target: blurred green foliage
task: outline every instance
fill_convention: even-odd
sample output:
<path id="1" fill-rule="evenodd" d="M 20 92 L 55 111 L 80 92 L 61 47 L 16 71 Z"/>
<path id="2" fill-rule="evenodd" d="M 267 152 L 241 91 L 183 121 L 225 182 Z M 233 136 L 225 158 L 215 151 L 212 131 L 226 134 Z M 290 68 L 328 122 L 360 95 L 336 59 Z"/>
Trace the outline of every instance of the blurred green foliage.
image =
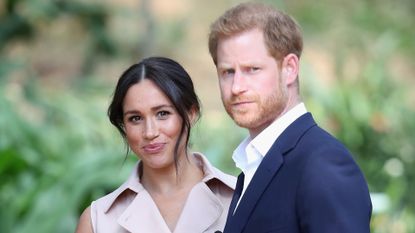
<path id="1" fill-rule="evenodd" d="M 89 204 L 91 199 L 106 193 L 119 183 L 127 175 L 123 165 L 123 148 L 122 141 L 118 140 L 114 132 L 110 131 L 105 120 L 105 110 L 94 104 L 98 102 L 93 95 L 81 93 L 76 90 L 56 93 L 41 93 L 42 89 L 34 79 L 20 85 L 12 82 L 6 83 L 4 77 L 0 81 L 0 110 L 0 173 L 1 177 L 0 188 L 0 232 L 73 232 L 80 212 L 85 206 Z M 3 65 L 0 69 L 4 75 Z M 85 99 L 90 103 L 85 105 Z"/>
<path id="2" fill-rule="evenodd" d="M 134 155 L 125 155 L 126 149 L 122 139 L 106 118 L 106 109 L 115 81 L 102 80 L 99 63 L 109 64 L 106 59 L 129 61 L 154 53 L 173 54 L 179 51 L 186 36 L 188 23 L 181 16 L 160 26 L 150 1 L 143 1 L 136 13 L 94 1 L 89 2 L 57 0 L 52 1 L 6 0 L 0 6 L 0 232 L 73 232 L 81 212 L 93 200 L 111 191 L 125 179 L 136 160 Z M 415 110 L 415 97 L 410 89 L 413 82 L 413 54 L 415 50 L 415 2 L 410 0 L 394 1 L 389 0 L 341 1 L 272 1 L 267 1 L 286 10 L 297 18 L 304 31 L 306 41 L 300 80 L 304 101 L 319 123 L 347 145 L 354 155 L 368 181 L 370 190 L 374 195 L 383 194 L 381 201 L 374 200 L 375 210 L 372 221 L 372 233 L 397 232 L 415 232 L 415 170 L 411 169 L 415 162 Z M 192 132 L 192 149 L 205 153 L 213 163 L 229 173 L 239 174 L 231 159 L 232 150 L 247 133 L 236 126 L 225 114 L 211 114 L 206 112 Z M 80 60 L 77 72 L 64 73 L 55 80 L 45 78 L 52 68 L 38 65 L 37 60 L 43 59 L 42 53 L 32 54 L 31 46 L 36 47 L 38 43 L 50 43 L 41 35 L 56 21 L 64 21 L 63 25 L 76 30 L 72 33 L 82 51 L 76 58 L 70 57 L 58 70 L 75 69 L 67 64 Z M 119 24 L 109 20 L 115 10 L 124 15 L 140 14 L 140 21 L 133 21 L 142 29 L 132 34 L 122 28 L 121 33 L 113 28 L 114 24 L 124 26 L 125 22 Z M 78 46 L 64 47 L 62 57 L 69 56 Z M 53 53 L 52 46 L 46 44 L 44 54 Z M 321 50 L 315 53 L 306 50 L 308 46 Z M 320 68 L 310 64 L 321 64 Z M 48 83 L 59 83 L 56 87 Z M 21 49 L 23 45 L 30 49 Z"/>

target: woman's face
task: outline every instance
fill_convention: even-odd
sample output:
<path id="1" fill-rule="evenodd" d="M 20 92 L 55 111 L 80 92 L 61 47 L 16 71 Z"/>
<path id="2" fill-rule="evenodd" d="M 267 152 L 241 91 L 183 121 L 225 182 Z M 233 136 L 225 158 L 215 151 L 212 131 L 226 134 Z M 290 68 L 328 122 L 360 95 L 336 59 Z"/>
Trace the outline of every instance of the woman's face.
<path id="1" fill-rule="evenodd" d="M 143 163 L 143 166 L 154 169 L 175 169 L 174 156 L 174 148 L 179 137 L 182 124 L 182 119 L 166 95 L 151 80 L 145 79 L 140 82 L 130 87 L 126 94 L 123 104 L 123 121 L 125 126 L 126 138 L 131 149 L 135 154 L 139 156 Z M 184 156 L 184 148 L 183 143 L 179 148 L 179 157 Z"/>

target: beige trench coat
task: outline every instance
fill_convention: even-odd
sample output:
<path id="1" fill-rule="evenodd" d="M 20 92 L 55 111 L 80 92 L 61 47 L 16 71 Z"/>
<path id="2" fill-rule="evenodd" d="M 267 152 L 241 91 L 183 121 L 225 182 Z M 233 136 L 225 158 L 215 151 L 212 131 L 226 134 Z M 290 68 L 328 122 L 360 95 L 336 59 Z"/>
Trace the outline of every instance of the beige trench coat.
<path id="1" fill-rule="evenodd" d="M 126 182 L 113 192 L 91 203 L 91 220 L 93 227 L 94 233 L 124 233 L 128 232 L 137 233 L 172 233 L 162 217 L 154 201 L 141 184 L 138 175 L 139 163 L 137 163 L 134 170 Z M 188 197 L 173 233 L 213 233 L 217 231 L 223 231 L 230 203 L 236 182 L 236 178 L 226 174 L 211 165 L 207 159 L 200 153 L 193 154 L 200 162 L 204 171 L 204 179 L 193 187 Z"/>

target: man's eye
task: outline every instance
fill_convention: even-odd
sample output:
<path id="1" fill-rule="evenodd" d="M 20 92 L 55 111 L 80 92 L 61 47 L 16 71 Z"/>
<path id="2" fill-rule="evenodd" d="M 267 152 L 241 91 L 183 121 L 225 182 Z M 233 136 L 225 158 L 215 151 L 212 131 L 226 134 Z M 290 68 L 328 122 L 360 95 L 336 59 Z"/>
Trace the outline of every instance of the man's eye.
<path id="1" fill-rule="evenodd" d="M 249 73 L 250 71 L 251 73 L 259 71 L 261 69 L 258 67 L 252 67 L 249 69 Z"/>
<path id="2" fill-rule="evenodd" d="M 225 69 L 227 70 L 223 70 L 222 73 L 223 76 L 228 76 L 233 74 L 236 72 L 232 69 Z"/>

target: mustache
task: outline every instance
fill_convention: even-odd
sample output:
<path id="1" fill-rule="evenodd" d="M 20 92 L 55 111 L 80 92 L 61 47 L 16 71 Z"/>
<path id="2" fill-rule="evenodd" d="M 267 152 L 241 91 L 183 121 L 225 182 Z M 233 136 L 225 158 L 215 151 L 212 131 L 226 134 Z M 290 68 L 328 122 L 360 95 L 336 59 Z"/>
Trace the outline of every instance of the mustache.
<path id="1" fill-rule="evenodd" d="M 232 103 L 248 102 L 253 102 L 257 100 L 255 99 L 258 99 L 253 96 L 243 95 L 234 96 L 236 95 L 232 96 L 231 97 L 229 101 L 229 103 L 230 103 L 234 104 Z"/>

